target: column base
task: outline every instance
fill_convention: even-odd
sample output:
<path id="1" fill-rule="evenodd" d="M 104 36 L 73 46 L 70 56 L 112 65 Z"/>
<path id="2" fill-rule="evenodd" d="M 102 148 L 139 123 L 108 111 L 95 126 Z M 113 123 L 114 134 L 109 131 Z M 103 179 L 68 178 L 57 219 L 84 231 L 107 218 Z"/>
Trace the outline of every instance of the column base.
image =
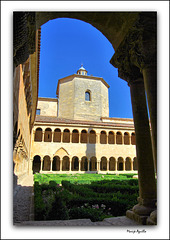
<path id="1" fill-rule="evenodd" d="M 141 216 L 137 214 L 131 210 L 127 210 L 126 213 L 126 217 L 127 217 L 137 222 L 142 225 L 146 225 L 146 223 L 148 216 Z"/>
<path id="2" fill-rule="evenodd" d="M 157 219 L 156 209 L 149 206 L 146 206 L 139 204 L 135 205 L 131 210 L 127 210 L 126 212 L 126 216 L 131 219 L 143 225 L 156 225 Z"/>
<path id="3" fill-rule="evenodd" d="M 149 225 L 157 225 L 157 210 L 154 210 L 147 219 L 146 224 Z"/>

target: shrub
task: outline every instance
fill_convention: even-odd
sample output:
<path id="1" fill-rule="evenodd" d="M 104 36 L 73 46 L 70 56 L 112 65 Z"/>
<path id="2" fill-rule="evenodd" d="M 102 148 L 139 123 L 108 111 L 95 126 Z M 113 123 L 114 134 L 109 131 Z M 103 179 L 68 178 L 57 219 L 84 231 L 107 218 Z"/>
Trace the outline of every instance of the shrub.
<path id="1" fill-rule="evenodd" d="M 75 207 L 70 209 L 69 212 L 69 218 L 72 219 L 79 219 L 90 218 L 90 220 L 94 222 L 97 221 L 102 221 L 105 217 L 105 216 L 101 210 L 89 207 L 86 208 L 82 206 L 83 207 L 77 207 L 79 208 Z"/>
<path id="2" fill-rule="evenodd" d="M 47 217 L 47 220 L 68 220 L 69 218 L 68 210 L 64 202 L 61 197 L 56 196 L 55 199 L 55 200 L 52 205 L 51 211 L 49 213 Z"/>
<path id="3" fill-rule="evenodd" d="M 34 195 L 34 210 L 35 220 L 44 220 L 45 212 L 45 205 L 40 191 L 38 192 Z"/>

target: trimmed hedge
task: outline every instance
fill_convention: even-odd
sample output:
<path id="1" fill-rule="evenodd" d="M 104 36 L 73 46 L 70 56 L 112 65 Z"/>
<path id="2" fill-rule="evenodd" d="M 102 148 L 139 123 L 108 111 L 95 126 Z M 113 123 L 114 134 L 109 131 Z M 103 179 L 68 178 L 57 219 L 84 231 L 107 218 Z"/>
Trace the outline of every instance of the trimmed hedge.
<path id="1" fill-rule="evenodd" d="M 76 183 L 71 183 L 68 181 L 62 181 L 62 187 L 54 181 L 49 181 L 48 184 L 44 183 L 40 185 L 38 182 L 35 182 L 34 187 L 34 192 L 35 220 L 53 220 L 62 219 L 60 220 L 68 219 L 85 218 L 89 218 L 93 221 L 102 221 L 105 217 L 120 216 L 125 215 L 126 211 L 131 208 L 137 203 L 138 191 L 138 183 L 137 179 L 129 179 L 123 180 L 114 179 L 110 180 L 104 180 L 95 182 L 91 182 L 91 184 L 84 184 L 84 185 Z"/>

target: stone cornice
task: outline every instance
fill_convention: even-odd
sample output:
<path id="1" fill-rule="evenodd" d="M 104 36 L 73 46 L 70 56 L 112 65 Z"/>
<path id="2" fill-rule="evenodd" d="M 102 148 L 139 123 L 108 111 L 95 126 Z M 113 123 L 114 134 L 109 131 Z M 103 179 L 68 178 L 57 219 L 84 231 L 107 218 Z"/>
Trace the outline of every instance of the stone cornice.
<path id="1" fill-rule="evenodd" d="M 52 98 L 42 97 L 38 97 L 38 101 L 45 101 L 54 102 L 58 102 L 58 99 L 56 98 Z"/>

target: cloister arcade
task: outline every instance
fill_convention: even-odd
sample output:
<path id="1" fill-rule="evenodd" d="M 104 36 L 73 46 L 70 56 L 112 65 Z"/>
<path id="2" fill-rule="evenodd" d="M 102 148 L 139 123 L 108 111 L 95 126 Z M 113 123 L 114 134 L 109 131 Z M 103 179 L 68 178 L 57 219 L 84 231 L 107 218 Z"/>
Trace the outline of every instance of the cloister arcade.
<path id="1" fill-rule="evenodd" d="M 119 131 L 107 131 L 109 132 L 103 131 L 103 130 L 97 133 L 96 132 L 95 130 L 90 130 L 88 133 L 88 130 L 81 130 L 81 132 L 80 132 L 76 129 L 72 130 L 72 132 L 68 129 L 64 129 L 62 132 L 60 128 L 56 128 L 53 132 L 51 128 L 47 128 L 44 130 L 41 129 L 43 128 L 37 127 L 34 133 L 34 141 L 37 142 L 43 142 L 41 141 L 48 142 L 56 142 L 71 143 L 69 142 L 76 143 L 89 143 L 94 144 L 98 143 L 103 144 L 116 144 L 135 145 L 135 134 L 133 131 L 132 133 Z"/>
<path id="2" fill-rule="evenodd" d="M 42 173 L 51 172 L 55 173 L 68 172 L 83 172 L 81 173 L 88 172 L 109 172 L 130 171 L 137 171 L 137 158 L 135 157 L 132 159 L 129 157 L 124 158 L 120 157 L 116 159 L 115 157 L 110 157 L 109 159 L 104 156 L 102 156 L 99 160 L 94 156 L 93 156 L 89 158 L 85 156 L 81 157 L 73 156 L 74 157 L 66 156 L 62 157 L 58 156 L 51 157 L 47 155 L 43 156 L 35 155 L 33 159 L 33 165 L 32 163 L 33 173 Z"/>

